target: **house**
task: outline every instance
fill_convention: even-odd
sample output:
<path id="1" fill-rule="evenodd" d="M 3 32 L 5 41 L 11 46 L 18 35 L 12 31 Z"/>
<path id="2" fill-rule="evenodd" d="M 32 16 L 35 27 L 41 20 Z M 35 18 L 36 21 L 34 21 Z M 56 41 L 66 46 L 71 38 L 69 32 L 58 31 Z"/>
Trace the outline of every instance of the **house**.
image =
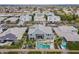
<path id="1" fill-rule="evenodd" d="M 44 16 L 46 16 L 42 13 L 36 13 L 34 17 L 34 21 L 37 22 L 45 22 L 46 20 Z"/>
<path id="2" fill-rule="evenodd" d="M 17 23 L 17 20 L 20 18 L 16 17 L 9 17 L 11 18 L 7 18 L 5 21 L 5 22 L 10 23 Z"/>
<path id="3" fill-rule="evenodd" d="M 21 39 L 27 28 L 25 27 L 20 28 L 16 27 L 12 28 L 10 28 L 5 31 L 4 32 L 0 34 L 0 42 L 10 41 L 14 42 Z"/>
<path id="4" fill-rule="evenodd" d="M 11 14 L 7 13 L 9 14 L 5 13 L 1 13 L 0 16 L 3 17 L 14 16 L 14 14 L 13 14 L 9 13 Z"/>
<path id="5" fill-rule="evenodd" d="M 13 41 L 14 42 L 17 38 L 14 34 L 10 33 L 8 34 L 7 34 L 4 36 L 0 37 L 0 42 L 11 41 Z"/>
<path id="6" fill-rule="evenodd" d="M 61 19 L 58 15 L 57 17 L 53 12 L 48 12 L 45 14 L 47 17 L 47 22 L 53 22 L 51 23 L 56 22 L 60 22 L 60 18 Z"/>
<path id="7" fill-rule="evenodd" d="M 3 28 L 1 26 L 0 28 L 0 33 L 4 32 L 3 31 Z"/>
<path id="8" fill-rule="evenodd" d="M 75 12 L 76 13 L 74 14 L 79 16 L 79 10 L 78 8 Z"/>
<path id="9" fill-rule="evenodd" d="M 66 26 L 67 25 L 59 26 L 59 27 L 53 28 L 57 36 L 62 37 L 64 41 L 62 42 L 63 44 L 61 46 L 63 46 L 64 47 L 64 45 L 66 45 L 66 43 L 69 43 L 69 42 L 79 42 L 79 34 L 78 34 L 78 30 L 74 27 L 73 26 Z M 64 43 L 63 42 L 64 42 Z"/>
<path id="10" fill-rule="evenodd" d="M 52 12 L 47 12 L 46 15 L 49 16 L 53 16 L 56 15 Z"/>
<path id="11" fill-rule="evenodd" d="M 73 14 L 73 9 L 71 8 L 63 8 L 64 13 L 67 14 Z"/>
<path id="12" fill-rule="evenodd" d="M 27 22 L 27 21 L 31 21 L 32 19 L 32 17 L 28 15 L 21 15 L 20 17 L 20 21 Z"/>
<path id="13" fill-rule="evenodd" d="M 7 18 L 3 16 L 0 16 L 0 22 L 1 24 L 4 20 L 5 19 Z"/>
<path id="14" fill-rule="evenodd" d="M 0 24 L 0 33 L 2 33 L 7 30 L 8 27 L 4 24 Z"/>
<path id="15" fill-rule="evenodd" d="M 2 21 L 6 18 L 3 17 L 0 17 L 0 24 L 1 22 Z"/>
<path id="16" fill-rule="evenodd" d="M 29 28 L 28 33 L 28 38 L 31 39 L 37 39 L 35 40 L 42 39 L 53 39 L 54 37 L 54 33 L 53 35 L 52 29 L 53 28 L 42 25 L 38 24 L 40 25 L 34 25 Z"/>
<path id="17" fill-rule="evenodd" d="M 77 32 L 79 31 L 74 27 L 72 26 L 68 26 L 64 25 L 66 26 L 62 25 L 64 26 L 60 26 L 56 28 L 54 28 L 54 30 L 58 36 L 63 37 L 68 41 L 79 41 L 79 36 Z"/>
<path id="18" fill-rule="evenodd" d="M 47 13 L 46 14 L 48 23 L 49 22 L 53 22 L 51 23 L 56 22 L 60 22 L 60 18 L 61 19 L 58 15 L 57 17 L 53 12 L 49 12 Z"/>
<path id="19" fill-rule="evenodd" d="M 19 21 L 18 25 L 22 25 L 26 22 L 32 21 L 32 17 L 28 15 L 21 15 L 19 19 L 21 20 Z"/>
<path id="20" fill-rule="evenodd" d="M 53 22 L 51 23 L 56 22 L 60 22 L 61 20 L 59 19 L 62 19 L 58 16 L 48 16 L 47 22 L 48 21 L 49 22 Z"/>

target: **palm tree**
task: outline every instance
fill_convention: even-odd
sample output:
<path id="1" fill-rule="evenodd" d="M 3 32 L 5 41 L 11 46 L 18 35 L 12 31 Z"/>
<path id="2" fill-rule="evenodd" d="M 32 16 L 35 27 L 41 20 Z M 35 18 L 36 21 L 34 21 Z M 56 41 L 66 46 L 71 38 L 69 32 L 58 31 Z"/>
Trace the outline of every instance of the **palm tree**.
<path id="1" fill-rule="evenodd" d="M 32 47 L 33 49 L 35 45 L 35 41 L 33 40 L 27 40 L 27 45 Z"/>
<path id="2" fill-rule="evenodd" d="M 47 15 L 44 15 L 44 16 L 47 21 L 48 16 L 47 18 Z"/>
<path id="3" fill-rule="evenodd" d="M 79 28 L 78 30 L 78 35 L 79 33 Z"/>
<path id="4" fill-rule="evenodd" d="M 57 38 L 53 41 L 59 46 L 62 44 L 62 38 L 60 37 L 55 37 Z"/>

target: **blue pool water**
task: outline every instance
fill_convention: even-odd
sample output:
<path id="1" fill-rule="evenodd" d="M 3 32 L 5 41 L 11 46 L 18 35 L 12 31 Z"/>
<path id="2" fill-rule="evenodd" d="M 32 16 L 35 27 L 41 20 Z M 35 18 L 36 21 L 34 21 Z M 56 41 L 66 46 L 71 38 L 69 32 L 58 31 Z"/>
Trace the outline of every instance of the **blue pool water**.
<path id="1" fill-rule="evenodd" d="M 67 43 L 65 42 L 63 42 L 61 46 L 62 49 L 66 49 L 67 47 L 66 48 Z"/>
<path id="2" fill-rule="evenodd" d="M 44 49 L 49 49 L 50 47 L 50 45 L 48 44 L 43 43 L 39 42 L 38 44 L 37 42 L 37 48 Z"/>

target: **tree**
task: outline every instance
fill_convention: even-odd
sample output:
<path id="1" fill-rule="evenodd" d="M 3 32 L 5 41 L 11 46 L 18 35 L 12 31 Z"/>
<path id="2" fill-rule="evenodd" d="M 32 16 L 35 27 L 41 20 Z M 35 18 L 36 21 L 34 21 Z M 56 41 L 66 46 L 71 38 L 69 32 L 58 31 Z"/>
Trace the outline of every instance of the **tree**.
<path id="1" fill-rule="evenodd" d="M 62 21 L 67 20 L 67 18 L 66 14 L 62 15 L 57 15 L 60 16 L 60 17 Z"/>
<path id="2" fill-rule="evenodd" d="M 73 15 L 73 20 L 76 20 L 78 17 L 78 15 L 73 14 L 72 17 Z"/>
<path id="3" fill-rule="evenodd" d="M 46 15 L 44 16 L 47 21 L 47 16 Z"/>
<path id="4" fill-rule="evenodd" d="M 5 23 L 3 22 L 5 21 L 1 21 L 1 24 Z"/>
<path id="5" fill-rule="evenodd" d="M 62 40 L 64 40 L 60 37 L 56 37 L 55 41 L 54 42 L 58 45 L 60 46 L 62 44 Z"/>
<path id="6" fill-rule="evenodd" d="M 79 33 L 79 28 L 78 30 L 78 35 Z"/>
<path id="7" fill-rule="evenodd" d="M 68 21 L 71 22 L 73 19 L 73 15 L 66 15 Z"/>
<path id="8" fill-rule="evenodd" d="M 67 47 L 69 50 L 79 50 L 79 42 L 68 42 Z"/>
<path id="9" fill-rule="evenodd" d="M 62 21 L 65 21 L 66 20 L 70 22 L 77 19 L 78 17 L 78 15 L 72 14 L 64 14 L 62 15 L 58 15 L 60 16 Z"/>
<path id="10" fill-rule="evenodd" d="M 32 21 L 34 21 L 35 12 L 32 16 Z"/>
<path id="11" fill-rule="evenodd" d="M 17 24 L 19 22 L 19 18 L 16 22 Z"/>

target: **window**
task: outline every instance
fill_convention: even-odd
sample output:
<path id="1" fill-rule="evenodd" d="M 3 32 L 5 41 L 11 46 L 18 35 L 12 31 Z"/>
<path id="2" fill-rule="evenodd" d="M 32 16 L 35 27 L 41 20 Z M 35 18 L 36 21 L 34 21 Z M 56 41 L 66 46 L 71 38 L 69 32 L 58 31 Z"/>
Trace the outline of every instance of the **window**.
<path id="1" fill-rule="evenodd" d="M 50 36 L 52 34 L 47 34 L 45 35 Z"/>
<path id="2" fill-rule="evenodd" d="M 34 39 L 32 36 L 30 39 Z"/>
<path id="3" fill-rule="evenodd" d="M 32 34 L 29 35 L 32 36 Z"/>

